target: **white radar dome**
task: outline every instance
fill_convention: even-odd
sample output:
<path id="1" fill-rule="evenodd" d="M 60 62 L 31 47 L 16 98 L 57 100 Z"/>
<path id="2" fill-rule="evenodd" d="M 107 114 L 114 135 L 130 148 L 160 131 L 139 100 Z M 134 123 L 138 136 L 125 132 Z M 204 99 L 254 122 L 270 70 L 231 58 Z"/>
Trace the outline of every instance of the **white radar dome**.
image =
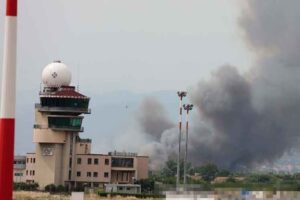
<path id="1" fill-rule="evenodd" d="M 43 69 L 42 76 L 42 80 L 44 85 L 48 87 L 52 87 L 69 86 L 71 82 L 71 76 L 72 78 L 71 72 L 65 64 L 60 62 L 61 61 L 56 61 L 54 62 L 49 64 Z"/>

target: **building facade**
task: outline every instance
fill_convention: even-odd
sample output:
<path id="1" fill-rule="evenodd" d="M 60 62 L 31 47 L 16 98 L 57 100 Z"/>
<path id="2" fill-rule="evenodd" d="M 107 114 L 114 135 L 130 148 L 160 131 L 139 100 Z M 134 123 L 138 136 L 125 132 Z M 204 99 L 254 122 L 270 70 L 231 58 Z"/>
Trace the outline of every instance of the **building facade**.
<path id="1" fill-rule="evenodd" d="M 90 98 L 78 92 L 74 86 L 70 86 L 71 78 L 71 74 L 66 65 L 58 61 L 47 65 L 42 74 L 43 83 L 43 87 L 39 94 L 40 102 L 35 105 L 35 121 L 33 133 L 33 141 L 35 144 L 35 153 L 29 153 L 25 156 L 15 156 L 14 182 L 37 182 L 41 189 L 50 184 L 63 185 L 72 188 L 80 186 L 98 187 L 106 183 L 118 183 L 127 184 L 132 183 L 136 180 L 143 179 L 148 177 L 148 157 L 144 156 L 139 156 L 133 153 L 123 153 L 113 152 L 106 154 L 91 154 L 91 139 L 83 139 L 78 135 L 83 131 L 82 122 L 85 114 L 90 114 L 89 103 Z"/>

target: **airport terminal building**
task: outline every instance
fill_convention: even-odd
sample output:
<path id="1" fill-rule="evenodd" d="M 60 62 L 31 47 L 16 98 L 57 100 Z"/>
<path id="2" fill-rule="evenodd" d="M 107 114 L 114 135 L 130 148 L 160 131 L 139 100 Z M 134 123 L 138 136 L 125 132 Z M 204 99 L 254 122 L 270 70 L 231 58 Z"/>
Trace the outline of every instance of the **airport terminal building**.
<path id="1" fill-rule="evenodd" d="M 62 185 L 72 188 L 83 186 L 94 187 L 98 187 L 107 183 L 132 184 L 136 180 L 148 178 L 148 156 L 139 156 L 135 153 L 117 152 L 110 152 L 107 154 L 91 154 L 91 139 L 83 139 L 78 135 L 83 131 L 82 122 L 84 114 L 90 114 L 89 103 L 90 98 L 78 92 L 74 86 L 70 86 L 71 80 L 71 74 L 66 65 L 57 61 L 46 66 L 42 75 L 43 87 L 39 93 L 40 101 L 35 107 L 35 123 L 33 127 L 33 141 L 35 144 L 35 153 L 26 153 L 26 156 L 15 156 L 14 165 L 14 182 L 36 182 L 42 188 L 49 184 Z"/>

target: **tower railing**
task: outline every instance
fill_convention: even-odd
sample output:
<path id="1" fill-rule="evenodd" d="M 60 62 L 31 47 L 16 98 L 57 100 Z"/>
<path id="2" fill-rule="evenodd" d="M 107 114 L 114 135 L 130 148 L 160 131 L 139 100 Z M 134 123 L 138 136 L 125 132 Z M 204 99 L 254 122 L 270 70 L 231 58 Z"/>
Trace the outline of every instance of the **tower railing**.
<path id="1" fill-rule="evenodd" d="M 33 128 L 38 129 L 51 129 L 57 131 L 69 131 L 80 132 L 84 132 L 84 127 L 77 127 L 79 128 L 68 126 L 52 126 L 50 127 L 46 125 L 34 124 Z"/>
<path id="2" fill-rule="evenodd" d="M 75 113 L 73 112 L 80 113 L 91 114 L 91 109 L 89 108 L 84 108 L 68 107 L 58 107 L 40 106 L 42 105 L 38 103 L 36 104 L 35 105 L 35 109 L 36 107 L 39 111 L 44 112 L 66 112 L 73 113 L 71 112 Z"/>

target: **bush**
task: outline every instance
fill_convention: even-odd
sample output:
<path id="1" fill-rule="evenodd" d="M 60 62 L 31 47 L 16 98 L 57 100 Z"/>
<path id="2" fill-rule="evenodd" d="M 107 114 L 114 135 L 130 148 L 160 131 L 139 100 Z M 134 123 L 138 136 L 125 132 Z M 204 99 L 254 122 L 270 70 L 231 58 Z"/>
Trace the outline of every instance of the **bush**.
<path id="1" fill-rule="evenodd" d="M 273 177 L 271 175 L 265 174 L 254 174 L 249 176 L 248 176 L 246 180 L 248 181 L 246 182 L 255 183 L 272 183 L 273 181 Z"/>
<path id="2" fill-rule="evenodd" d="M 13 186 L 14 190 L 18 190 L 31 191 L 36 191 L 39 186 L 38 183 L 14 183 L 14 188 Z"/>
<path id="3" fill-rule="evenodd" d="M 50 184 L 45 186 L 45 191 L 48 192 L 56 192 L 56 186 L 54 184 Z"/>
<path id="4" fill-rule="evenodd" d="M 236 181 L 237 180 L 233 177 L 231 176 L 225 181 L 228 183 L 235 183 Z"/>
<path id="5" fill-rule="evenodd" d="M 152 193 L 154 190 L 154 180 L 150 179 L 142 179 L 137 181 L 136 180 L 136 184 L 137 184 L 141 185 L 141 189 L 142 193 Z"/>
<path id="6" fill-rule="evenodd" d="M 53 184 L 50 184 L 45 186 L 45 190 L 46 192 L 55 193 L 63 193 L 68 192 L 68 188 L 62 185 L 59 185 L 57 186 Z"/>
<path id="7" fill-rule="evenodd" d="M 63 192 L 67 192 L 68 190 L 68 188 L 62 185 L 58 185 L 56 188 L 56 192 L 62 193 Z"/>
<path id="8" fill-rule="evenodd" d="M 83 185 L 78 186 L 78 184 L 76 188 L 75 187 L 73 191 L 82 192 L 83 192 L 85 188 L 84 187 Z"/>

